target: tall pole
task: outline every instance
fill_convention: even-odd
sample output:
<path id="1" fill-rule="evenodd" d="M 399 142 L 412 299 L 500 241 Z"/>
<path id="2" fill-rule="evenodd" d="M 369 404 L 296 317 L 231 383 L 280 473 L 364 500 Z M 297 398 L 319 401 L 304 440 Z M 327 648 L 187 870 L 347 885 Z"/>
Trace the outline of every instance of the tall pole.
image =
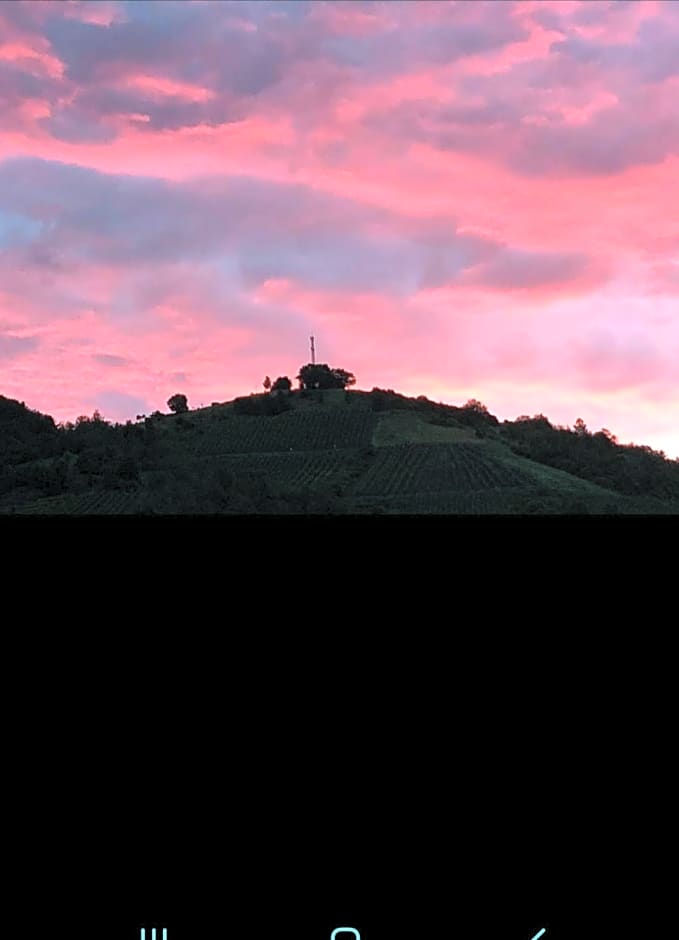
<path id="1" fill-rule="evenodd" d="M 310 338 L 311 348 L 311 362 L 314 366 L 315 364 L 315 352 L 314 337 L 313 334 Z"/>

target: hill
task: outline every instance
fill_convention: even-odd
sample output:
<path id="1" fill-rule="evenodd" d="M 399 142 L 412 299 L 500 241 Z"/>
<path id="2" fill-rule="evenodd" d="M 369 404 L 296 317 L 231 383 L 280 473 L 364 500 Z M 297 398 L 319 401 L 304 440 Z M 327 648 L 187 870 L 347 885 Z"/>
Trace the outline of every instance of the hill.
<path id="1" fill-rule="evenodd" d="M 56 426 L 51 418 L 26 409 L 24 404 L 0 397 L 0 512 L 29 514 L 246 513 L 382 513 L 491 514 L 679 513 L 679 464 L 646 447 L 620 446 L 609 432 L 589 433 L 580 422 L 574 430 L 555 427 L 542 415 L 501 423 L 477 401 L 458 407 L 403 396 L 391 390 L 351 391 L 328 389 L 251 396 L 180 414 L 155 415 L 122 425 L 111 425 L 98 415 L 79 418 L 75 425 Z"/>

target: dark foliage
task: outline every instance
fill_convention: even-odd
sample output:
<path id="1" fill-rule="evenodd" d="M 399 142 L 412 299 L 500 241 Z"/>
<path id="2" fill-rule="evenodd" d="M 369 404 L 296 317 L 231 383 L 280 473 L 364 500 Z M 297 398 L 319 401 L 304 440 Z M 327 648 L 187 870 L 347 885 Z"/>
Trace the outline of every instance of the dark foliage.
<path id="1" fill-rule="evenodd" d="M 58 433 L 54 421 L 51 417 L 28 409 L 24 403 L 0 396 L 0 466 L 27 460 L 49 457 L 58 452 Z"/>
<path id="2" fill-rule="evenodd" d="M 292 386 L 292 382 L 288 376 L 283 376 L 277 378 L 272 387 L 272 391 L 277 392 L 281 391 L 284 392 L 290 392 Z"/>
<path id="3" fill-rule="evenodd" d="M 372 409 L 379 412 L 389 410 L 413 410 L 413 401 L 391 389 L 384 390 L 374 386 L 370 394 L 370 400 Z"/>
<path id="4" fill-rule="evenodd" d="M 236 414 L 240 415 L 263 416 L 274 416 L 290 410 L 291 406 L 284 396 L 274 396 L 268 395 L 254 395 L 235 399 L 233 403 L 233 409 Z"/>
<path id="5" fill-rule="evenodd" d="M 308 364 L 300 368 L 297 378 L 300 389 L 345 389 L 349 386 L 355 384 L 355 376 L 346 370 L 335 368 L 331 369 L 327 364 Z"/>
<path id="6" fill-rule="evenodd" d="M 188 401 L 186 395 L 180 394 L 176 394 L 167 400 L 167 405 L 170 410 L 171 411 L 178 414 L 188 412 Z"/>
<path id="7" fill-rule="evenodd" d="M 504 422 L 501 429 L 502 438 L 520 455 L 556 468 L 609 489 L 632 496 L 649 496 L 661 499 L 679 499 L 679 461 L 668 461 L 663 452 L 657 452 L 646 446 L 620 445 L 606 428 L 592 435 L 580 418 L 573 429 L 553 426 L 543 414 L 532 417 L 521 416 L 514 422 Z"/>
<path id="8" fill-rule="evenodd" d="M 415 411 L 431 423 L 447 427 L 468 427 L 481 436 L 496 437 L 499 422 L 497 417 L 491 414 L 483 403 L 471 399 L 463 408 L 434 402 L 423 396 L 413 399 L 400 394 L 391 389 L 381 389 L 376 387 L 370 392 L 371 406 L 374 411 L 399 410 Z"/>
<path id="9" fill-rule="evenodd" d="M 0 512 L 40 511 L 48 499 L 50 512 L 235 513 L 318 513 L 407 511 L 561 513 L 679 511 L 679 463 L 646 446 L 621 446 L 607 429 L 592 434 L 580 419 L 572 429 L 553 426 L 543 414 L 501 423 L 477 400 L 455 408 L 420 397 L 412 400 L 389 389 L 374 388 L 371 392 L 346 392 L 343 399 L 356 404 L 350 409 L 303 407 L 278 421 L 253 421 L 238 416 L 273 418 L 299 405 L 298 397 L 320 401 L 322 389 L 238 398 L 231 407 L 215 406 L 212 413 L 180 414 L 172 420 L 158 412 L 137 423 L 110 425 L 98 412 L 61 425 L 20 403 L 0 396 Z M 428 423 L 473 430 L 477 437 L 489 437 L 529 460 L 571 473 L 564 486 L 527 475 L 502 447 L 466 443 L 377 447 L 370 443 L 379 418 L 369 411 L 413 411 Z M 592 491 L 573 484 L 573 476 L 599 485 L 603 490 Z M 278 377 L 283 387 L 288 377 Z"/>

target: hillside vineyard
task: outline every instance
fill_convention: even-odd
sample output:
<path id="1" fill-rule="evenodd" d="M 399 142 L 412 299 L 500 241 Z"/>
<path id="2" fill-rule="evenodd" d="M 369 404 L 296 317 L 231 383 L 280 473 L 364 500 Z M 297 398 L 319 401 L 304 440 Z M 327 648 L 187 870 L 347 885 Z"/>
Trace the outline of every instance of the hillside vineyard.
<path id="1" fill-rule="evenodd" d="M 137 422 L 112 426 L 97 414 L 65 427 L 11 399 L 0 398 L 0 512 L 23 515 L 212 514 L 424 514 L 456 515 L 519 514 L 674 514 L 679 512 L 679 464 L 645 447 L 620 446 L 609 432 L 589 433 L 580 421 L 574 429 L 553 427 L 543 415 L 501 423 L 476 400 L 459 407 L 404 397 L 390 390 L 303 389 L 295 392 L 285 388 L 191 411 L 183 395 L 172 398 L 177 413 L 140 416 Z"/>

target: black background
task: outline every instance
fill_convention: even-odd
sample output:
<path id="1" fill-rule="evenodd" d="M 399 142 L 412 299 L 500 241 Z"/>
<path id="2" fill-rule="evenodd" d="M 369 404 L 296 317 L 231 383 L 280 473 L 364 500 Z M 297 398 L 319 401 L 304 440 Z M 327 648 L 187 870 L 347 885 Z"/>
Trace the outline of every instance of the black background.
<path id="1" fill-rule="evenodd" d="M 93 801 L 90 783 L 35 799 L 20 823 L 20 839 L 6 878 L 6 909 L 30 936 L 57 935 L 79 940 L 139 940 L 141 930 L 168 928 L 168 940 L 263 940 L 282 936 L 302 940 L 328 940 L 334 927 L 355 926 L 363 940 L 459 938 L 463 940 L 529 940 L 544 926 L 547 940 L 584 940 L 660 933 L 667 928 L 661 913 L 669 888 L 663 887 L 662 820 L 654 817 L 651 804 L 631 812 L 616 800 L 614 779 L 600 788 L 583 784 L 579 800 L 574 795 L 574 781 L 553 767 L 536 772 L 529 788 L 508 788 L 507 777 L 485 764 L 472 783 L 449 771 L 438 788 L 433 782 L 444 769 L 432 767 L 418 781 L 404 770 L 395 784 L 391 772 L 356 781 L 342 773 L 332 786 L 323 787 L 312 769 L 291 776 L 257 765 L 237 787 L 227 771 L 204 767 L 189 780 L 167 764 L 165 773 L 176 772 L 175 786 L 162 786 L 163 774 L 150 762 L 127 780 L 109 777 Z"/>
<path id="2" fill-rule="evenodd" d="M 180 679 L 154 659 L 139 679 L 117 670 L 93 720 L 94 692 L 78 683 L 71 711 L 43 707 L 30 731 L 21 730 L 24 754 L 15 764 L 16 796 L 6 800 L 6 815 L 17 836 L 6 844 L 5 914 L 23 936 L 63 936 L 73 940 L 139 940 L 140 927 L 168 928 L 168 940 L 270 940 L 328 940 L 335 926 L 355 926 L 364 940 L 474 940 L 529 940 L 544 926 L 549 940 L 661 935 L 668 928 L 662 912 L 670 895 L 666 863 L 668 770 L 657 763 L 663 752 L 631 705 L 627 715 L 621 709 L 627 689 L 608 695 L 595 712 L 582 710 L 584 671 L 572 672 L 558 691 L 547 659 L 538 685 L 525 682 L 531 696 L 524 713 L 504 707 L 516 690 L 498 695 L 481 656 L 473 686 L 466 685 L 470 656 L 415 640 L 424 653 L 419 684 L 407 648 L 398 662 L 390 662 L 383 642 L 371 675 L 359 676 L 355 663 L 366 658 L 361 639 L 350 647 L 352 658 L 337 681 L 327 674 L 341 634 L 329 634 L 335 645 L 323 655 L 306 639 L 298 656 L 284 633 L 288 658 L 319 679 L 315 688 L 292 680 L 283 662 L 284 688 L 261 681 L 261 651 L 249 657 L 203 648 L 194 636 L 176 642 L 201 648 L 195 683 L 184 660 Z M 151 701 L 125 712 L 134 682 L 150 692 Z M 218 662 L 219 675 L 205 682 L 205 662 Z M 323 695 L 342 705 L 331 718 Z M 102 683 L 95 664 L 89 663 L 93 686 Z M 509 658 L 502 658 L 514 686 L 518 685 Z M 415 643 L 403 632 L 397 642 Z M 246 660 L 251 674 L 241 683 Z M 343 702 L 353 702 L 351 719 Z"/>
<path id="3" fill-rule="evenodd" d="M 279 936 L 299 940 L 328 940 L 334 927 L 355 926 L 363 940 L 440 940 L 530 940 L 540 928 L 547 927 L 546 940 L 582 940 L 663 932 L 663 861 L 656 844 L 663 835 L 662 800 L 620 801 L 620 769 L 609 773 L 578 745 L 578 759 L 502 753 L 471 727 L 468 746 L 461 751 L 445 728 L 425 745 L 400 731 L 406 718 L 391 711 L 391 720 L 400 733 L 388 751 L 380 748 L 385 735 L 370 737 L 370 747 L 356 748 L 333 733 L 333 749 L 344 758 L 323 761 L 313 733 L 295 750 L 289 746 L 286 728 L 276 728 L 277 745 L 263 741 L 251 725 L 243 729 L 248 742 L 235 749 L 219 728 L 196 749 L 155 748 L 153 735 L 143 736 L 135 760 L 106 748 L 97 749 L 82 737 L 68 774 L 58 782 L 59 755 L 31 774 L 45 781 L 40 791 L 26 790 L 6 886 L 7 908 L 30 936 L 60 935 L 75 940 L 139 940 L 141 927 L 168 931 L 168 940 L 268 940 Z M 476 746 L 488 747 L 486 760 Z"/>
<path id="4" fill-rule="evenodd" d="M 480 880 L 464 878 L 439 879 L 436 871 L 427 872 L 403 859 L 398 871 L 388 870 L 349 877 L 335 866 L 320 862 L 321 872 L 296 864 L 294 873 L 257 871 L 249 884 L 243 884 L 225 868 L 220 885 L 214 877 L 201 882 L 192 880 L 189 872 L 174 885 L 138 881 L 135 891 L 118 904 L 97 905 L 102 912 L 108 907 L 109 924 L 97 933 L 119 940 L 139 940 L 139 926 L 147 927 L 147 940 L 151 939 L 150 928 L 155 925 L 161 940 L 161 927 L 168 926 L 168 940 L 200 940 L 210 937 L 266 938 L 279 936 L 299 940 L 329 940 L 333 928 L 350 925 L 360 931 L 361 940 L 386 940 L 391 937 L 420 938 L 450 936 L 530 940 L 543 925 L 556 940 L 569 936 L 588 936 L 587 929 L 568 934 L 564 931 L 578 925 L 575 918 L 569 922 L 567 909 L 556 907 L 556 892 L 549 896 L 535 879 L 520 892 L 480 871 Z"/>
<path id="5" fill-rule="evenodd" d="M 209 815 L 188 835 L 183 824 L 174 831 L 153 826 L 95 827 L 89 837 L 63 833 L 65 852 L 52 859 L 51 871 L 37 872 L 36 891 L 26 897 L 23 920 L 31 923 L 31 935 L 50 932 L 76 940 L 139 940 L 142 925 L 151 939 L 151 928 L 168 928 L 168 940 L 293 938 L 297 940 L 328 940 L 334 927 L 351 926 L 359 930 L 362 940 L 462 938 L 488 940 L 530 940 L 540 928 L 547 927 L 546 940 L 581 940 L 611 936 L 615 930 L 660 927 L 651 908 L 639 911 L 640 867 L 626 873 L 610 849 L 600 854 L 581 826 L 571 839 L 543 822 L 534 827 L 523 812 L 520 826 L 501 830 L 473 819 L 447 826 L 443 815 L 418 829 L 390 817 L 393 829 L 371 828 L 369 821 L 310 830 L 308 821 L 294 811 L 290 826 L 259 829 L 252 821 L 209 829 Z"/>

